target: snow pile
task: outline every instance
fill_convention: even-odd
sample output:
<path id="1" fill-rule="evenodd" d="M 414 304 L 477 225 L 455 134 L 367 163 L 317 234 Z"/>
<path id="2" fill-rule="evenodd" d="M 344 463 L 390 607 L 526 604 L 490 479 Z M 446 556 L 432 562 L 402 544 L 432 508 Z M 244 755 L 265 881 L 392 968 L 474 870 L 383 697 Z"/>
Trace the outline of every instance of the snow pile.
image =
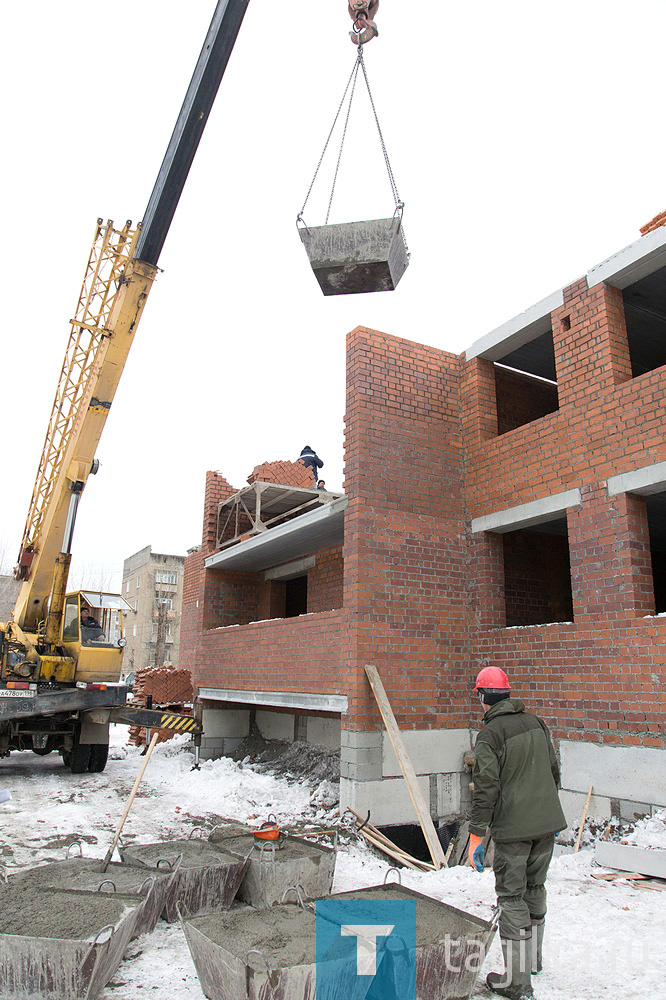
<path id="1" fill-rule="evenodd" d="M 666 850 L 666 809 L 661 809 L 656 813 L 637 822 L 633 832 L 626 837 L 626 843 L 641 848 Z"/>

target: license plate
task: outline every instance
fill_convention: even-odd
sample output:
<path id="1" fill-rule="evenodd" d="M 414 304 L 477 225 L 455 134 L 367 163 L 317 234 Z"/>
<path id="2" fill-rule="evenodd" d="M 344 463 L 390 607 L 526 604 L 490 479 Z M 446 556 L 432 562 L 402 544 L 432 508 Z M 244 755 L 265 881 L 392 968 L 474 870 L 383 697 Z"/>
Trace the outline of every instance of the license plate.
<path id="1" fill-rule="evenodd" d="M 19 690 L 11 689 L 0 689 L 0 697 L 11 698 L 30 698 L 34 697 L 34 692 L 26 689 L 17 689 Z"/>

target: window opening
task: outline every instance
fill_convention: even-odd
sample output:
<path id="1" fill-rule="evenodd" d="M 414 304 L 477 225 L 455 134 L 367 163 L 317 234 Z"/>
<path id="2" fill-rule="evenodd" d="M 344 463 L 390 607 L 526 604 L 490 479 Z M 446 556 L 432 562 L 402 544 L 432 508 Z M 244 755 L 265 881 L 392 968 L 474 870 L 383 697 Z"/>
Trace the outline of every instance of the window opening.
<path id="1" fill-rule="evenodd" d="M 285 618 L 294 617 L 307 613 L 307 575 L 285 581 Z"/>
<path id="2" fill-rule="evenodd" d="M 558 390 L 552 329 L 532 341 L 498 359 L 494 365 L 498 431 L 500 435 L 531 422 L 559 409 Z"/>
<path id="3" fill-rule="evenodd" d="M 625 317 L 630 358 L 633 377 L 637 377 L 666 364 L 666 268 L 662 268 L 652 274 L 646 276 L 624 289 L 623 293 Z"/>
<path id="4" fill-rule="evenodd" d="M 573 620 L 573 604 L 567 524 L 565 515 L 546 523 L 503 534 L 504 560 L 504 581 L 507 627 L 553 623 Z"/>
<path id="5" fill-rule="evenodd" d="M 666 491 L 645 497 L 649 534 L 655 604 L 655 614 L 661 614 L 666 613 Z"/>

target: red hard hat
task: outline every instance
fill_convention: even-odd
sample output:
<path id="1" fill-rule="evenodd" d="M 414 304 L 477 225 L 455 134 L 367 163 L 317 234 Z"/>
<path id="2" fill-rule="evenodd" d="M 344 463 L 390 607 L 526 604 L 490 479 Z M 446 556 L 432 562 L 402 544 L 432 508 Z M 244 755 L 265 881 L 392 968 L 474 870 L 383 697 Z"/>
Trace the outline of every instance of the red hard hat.
<path id="1" fill-rule="evenodd" d="M 476 679 L 475 690 L 484 689 L 510 690 L 510 686 L 508 678 L 504 671 L 497 667 L 490 666 L 482 669 Z"/>

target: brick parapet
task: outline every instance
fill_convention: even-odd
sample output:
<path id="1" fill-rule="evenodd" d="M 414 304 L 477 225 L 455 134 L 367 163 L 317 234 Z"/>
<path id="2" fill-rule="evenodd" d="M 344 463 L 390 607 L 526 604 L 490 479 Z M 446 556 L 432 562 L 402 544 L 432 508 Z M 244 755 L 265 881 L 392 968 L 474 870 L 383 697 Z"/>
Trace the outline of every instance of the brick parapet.
<path id="1" fill-rule="evenodd" d="M 474 517 L 504 509 L 584 485 L 602 482 L 608 478 L 649 464 L 666 460 L 666 438 L 662 432 L 666 414 L 666 368 L 660 368 L 611 388 L 599 390 L 592 385 L 585 399 L 563 406 L 557 411 L 477 446 L 470 444 L 467 450 L 466 498 L 468 515 Z"/>

